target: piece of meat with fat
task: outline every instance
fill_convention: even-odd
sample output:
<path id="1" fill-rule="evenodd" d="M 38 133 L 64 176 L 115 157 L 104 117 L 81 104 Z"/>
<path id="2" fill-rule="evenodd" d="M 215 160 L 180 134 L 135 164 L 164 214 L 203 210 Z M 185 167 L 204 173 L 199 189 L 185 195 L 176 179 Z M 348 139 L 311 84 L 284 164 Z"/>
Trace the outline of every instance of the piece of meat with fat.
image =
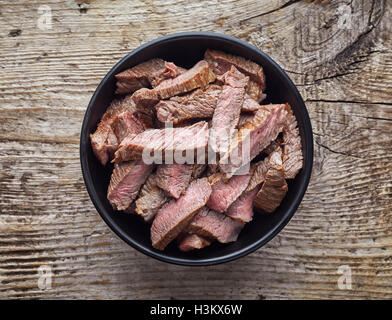
<path id="1" fill-rule="evenodd" d="M 249 78 L 245 76 L 234 67 L 232 67 L 229 71 L 222 75 L 222 79 L 225 84 L 222 91 L 212 118 L 212 124 L 210 130 L 210 136 L 209 143 L 213 150 L 219 154 L 225 153 L 227 150 L 235 134 L 235 130 L 239 121 L 241 109 L 244 101 L 245 87 L 247 85 Z"/>
<path id="2" fill-rule="evenodd" d="M 216 173 L 209 177 L 209 181 L 212 187 L 212 191 L 209 199 L 207 203 L 208 207 L 218 212 L 225 212 L 230 206 L 243 192 L 247 187 L 251 177 L 250 173 L 245 174 L 241 175 L 236 175 L 225 182 L 224 177 L 221 173 Z"/>
<path id="3" fill-rule="evenodd" d="M 158 129 L 153 129 L 147 130 L 137 135 L 133 135 L 129 136 L 123 140 L 115 154 L 114 162 L 118 163 L 124 161 L 141 159 L 147 156 L 152 160 L 156 158 L 165 159 L 167 154 L 181 154 L 188 151 L 196 157 L 199 152 L 205 152 L 208 142 L 208 126 L 206 122 L 202 121 L 190 126 L 185 127 Z"/>
<path id="4" fill-rule="evenodd" d="M 121 94 L 132 93 L 141 88 L 148 87 L 150 86 L 155 87 L 164 80 L 170 78 L 175 78 L 185 70 L 181 68 L 179 68 L 172 63 L 158 58 L 155 58 L 139 64 L 120 73 L 115 76 L 117 80 L 116 85 L 117 85 L 116 94 Z"/>
<path id="5" fill-rule="evenodd" d="M 220 159 L 219 165 L 222 172 L 229 178 L 237 171 L 252 160 L 265 148 L 273 141 L 277 138 L 278 134 L 282 131 L 287 116 L 287 112 L 284 104 L 280 104 L 276 105 L 263 105 L 263 108 L 257 111 L 254 117 L 243 125 L 235 136 L 232 143 L 229 148 L 228 152 Z"/>
<path id="6" fill-rule="evenodd" d="M 159 250 L 162 250 L 185 229 L 190 222 L 200 209 L 204 207 L 211 193 L 211 187 L 206 177 L 192 181 L 184 194 L 178 199 L 174 199 L 163 205 L 159 210 L 151 226 L 151 238 L 153 247 Z"/>
<path id="7" fill-rule="evenodd" d="M 207 49 L 203 58 L 209 63 L 210 67 L 216 75 L 221 75 L 225 73 L 230 70 L 231 66 L 235 66 L 239 71 L 250 77 L 250 79 L 260 85 L 260 89 L 261 91 L 265 89 L 265 76 L 262 67 L 256 63 L 252 61 L 246 59 L 242 57 L 230 54 L 220 51 L 211 49 Z"/>
<path id="8" fill-rule="evenodd" d="M 127 111 L 132 115 L 136 110 L 135 104 L 129 95 L 121 99 L 114 99 L 107 109 L 97 126 L 96 131 L 92 134 L 90 134 L 90 138 L 93 151 L 98 160 L 104 165 L 111 159 L 118 146 L 119 142 L 116 136 L 115 132 L 112 127 L 113 123 L 118 115 L 126 111 Z"/>
<path id="9" fill-rule="evenodd" d="M 162 206 L 165 203 L 170 199 L 166 196 L 163 190 L 158 187 L 156 183 L 155 174 L 150 174 L 150 175 L 142 187 L 139 193 L 138 199 L 135 201 L 136 205 L 136 209 L 135 210 L 137 214 L 143 217 L 146 222 L 151 222 L 155 216 L 157 212 Z"/>
<path id="10" fill-rule="evenodd" d="M 286 103 L 286 110 L 288 111 L 288 115 L 283 130 L 283 166 L 285 174 L 285 179 L 293 179 L 301 169 L 303 165 L 303 160 L 301 138 L 299 134 L 299 130 L 297 126 L 297 122 L 295 117 L 292 111 L 290 106 Z"/>
<path id="11" fill-rule="evenodd" d="M 188 186 L 191 180 L 194 164 L 180 164 L 174 163 L 172 164 L 164 164 L 158 165 L 156 175 L 156 180 L 157 186 L 163 190 L 170 196 L 174 198 L 178 199 Z"/>
<path id="12" fill-rule="evenodd" d="M 196 234 L 203 237 L 210 239 L 214 239 L 222 243 L 226 243 L 236 241 L 244 225 L 242 222 L 233 219 L 224 214 L 215 211 L 208 208 L 209 207 L 204 207 L 194 218 L 185 230 L 187 232 L 191 234 Z"/>
<path id="13" fill-rule="evenodd" d="M 253 217 L 253 202 L 259 190 L 260 189 L 256 187 L 249 191 L 245 191 L 228 209 L 225 213 L 226 215 L 235 220 L 237 220 L 243 223 L 246 223 L 251 221 Z"/>
<path id="14" fill-rule="evenodd" d="M 287 193 L 288 187 L 285 179 L 282 158 L 282 152 L 276 151 L 271 154 L 271 157 L 269 157 L 269 167 L 265 176 L 265 180 L 260 191 L 257 194 L 254 200 L 254 204 L 256 208 L 260 209 L 265 212 L 270 213 L 274 212 L 280 204 Z"/>
<path id="15" fill-rule="evenodd" d="M 162 122 L 172 122 L 175 124 L 187 120 L 197 118 L 201 119 L 204 118 L 211 118 L 218 102 L 218 99 L 222 91 L 222 87 L 217 85 L 208 85 L 207 87 L 193 91 L 192 93 L 182 96 L 176 96 L 169 99 L 171 100 L 161 100 L 155 107 L 157 114 L 157 119 Z"/>
<path id="16" fill-rule="evenodd" d="M 188 234 L 184 233 L 179 235 L 177 239 L 178 243 L 178 248 L 182 251 L 187 252 L 196 249 L 201 249 L 211 244 L 211 240 L 200 236 L 196 234 Z"/>
<path id="17" fill-rule="evenodd" d="M 126 210 L 131 204 L 138 194 L 141 187 L 153 169 L 153 165 L 147 165 L 141 161 L 132 161 L 119 164 L 115 164 L 108 189 L 107 197 L 115 210 Z"/>

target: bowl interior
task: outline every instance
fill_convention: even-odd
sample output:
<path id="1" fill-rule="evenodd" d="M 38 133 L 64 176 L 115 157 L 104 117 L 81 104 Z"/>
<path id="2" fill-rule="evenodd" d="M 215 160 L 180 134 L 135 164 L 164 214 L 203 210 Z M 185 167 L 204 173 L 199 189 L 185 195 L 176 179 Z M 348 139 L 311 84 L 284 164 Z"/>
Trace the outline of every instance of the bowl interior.
<path id="1" fill-rule="evenodd" d="M 81 133 L 81 160 L 83 173 L 88 191 L 93 202 L 101 216 L 120 237 L 137 249 L 149 255 L 164 261 L 180 264 L 195 265 L 203 265 L 220 263 L 240 257 L 256 249 L 270 240 L 288 221 L 294 213 L 302 198 L 309 181 L 313 157 L 313 148 L 312 133 L 308 114 L 299 93 L 289 78 L 271 59 L 256 48 L 242 41 L 221 35 L 208 33 L 187 33 L 165 37 L 146 44 L 129 54 L 112 69 L 98 87 L 87 109 Z M 135 215 L 122 214 L 113 210 L 106 197 L 107 189 L 110 180 L 111 166 L 102 167 L 93 154 L 89 139 L 89 135 L 95 131 L 96 126 L 110 102 L 114 99 L 115 81 L 114 75 L 126 69 L 149 59 L 159 57 L 183 67 L 189 68 L 202 59 L 206 48 L 211 48 L 242 56 L 258 63 L 263 66 L 267 82 L 267 103 L 290 103 L 297 120 L 302 141 L 304 160 L 304 167 L 294 180 L 290 181 L 287 195 L 282 203 L 274 213 L 269 215 L 256 213 L 252 222 L 246 224 L 237 241 L 229 244 L 214 243 L 207 248 L 186 253 L 179 251 L 173 241 L 162 253 L 151 246 L 150 235 L 150 224 L 146 224 L 141 218 Z"/>

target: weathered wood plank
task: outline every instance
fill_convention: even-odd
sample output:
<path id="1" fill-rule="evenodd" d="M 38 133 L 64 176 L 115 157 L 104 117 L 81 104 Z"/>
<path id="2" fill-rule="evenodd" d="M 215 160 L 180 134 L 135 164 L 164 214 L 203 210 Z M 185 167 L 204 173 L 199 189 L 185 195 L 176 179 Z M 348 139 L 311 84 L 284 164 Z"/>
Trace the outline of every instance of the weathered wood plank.
<path id="1" fill-rule="evenodd" d="M 202 3 L 187 1 L 86 1 L 84 5 L 77 1 L 53 2 L 0 1 L 1 50 L 0 59 L 0 297 L 5 298 L 190 298 L 250 298 L 392 298 L 392 121 L 392 75 L 391 4 L 386 1 L 206 1 Z M 217 31 L 237 36 L 258 46 L 282 65 L 298 86 L 305 100 L 311 117 L 315 138 L 315 164 L 309 189 L 298 211 L 285 229 L 265 247 L 240 260 L 219 266 L 194 268 L 174 266 L 152 260 L 127 246 L 111 232 L 97 214 L 86 192 L 80 170 L 78 140 L 84 111 L 95 88 L 106 73 L 120 58 L 143 42 L 164 34 L 189 30 Z M 45 31 L 37 29 L 38 7 L 44 3 L 51 7 L 53 19 L 52 29 Z M 338 290 L 338 268 L 344 264 L 352 268 L 352 290 Z M 44 290 L 38 288 L 38 268 L 43 265 L 51 266 L 53 273 L 52 289 Z M 341 16 L 345 16 L 354 28 L 346 28 Z"/>

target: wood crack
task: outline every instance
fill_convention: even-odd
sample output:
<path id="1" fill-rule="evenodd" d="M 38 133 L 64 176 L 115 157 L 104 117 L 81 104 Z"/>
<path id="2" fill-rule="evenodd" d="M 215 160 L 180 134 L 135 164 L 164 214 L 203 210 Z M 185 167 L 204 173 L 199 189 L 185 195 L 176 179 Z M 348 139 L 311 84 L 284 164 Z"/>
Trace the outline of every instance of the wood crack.
<path id="1" fill-rule="evenodd" d="M 338 151 L 332 149 L 327 146 L 322 144 L 315 139 L 316 140 L 314 140 L 317 145 L 331 152 L 332 153 L 342 155 L 349 157 L 352 157 L 358 159 L 363 159 L 363 158 L 346 152 Z"/>
<path id="2" fill-rule="evenodd" d="M 277 8 L 260 14 L 246 18 L 247 19 L 241 19 L 239 22 L 241 23 L 246 22 L 250 20 L 264 16 L 275 12 L 285 8 L 291 5 L 301 1 L 302 0 L 291 0 L 281 6 Z"/>

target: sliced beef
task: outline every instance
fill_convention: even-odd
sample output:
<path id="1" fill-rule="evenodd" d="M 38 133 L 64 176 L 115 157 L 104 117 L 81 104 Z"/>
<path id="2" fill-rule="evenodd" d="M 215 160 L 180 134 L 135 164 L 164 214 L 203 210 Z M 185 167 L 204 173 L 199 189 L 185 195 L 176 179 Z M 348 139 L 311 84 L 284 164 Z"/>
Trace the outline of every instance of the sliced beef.
<path id="1" fill-rule="evenodd" d="M 184 194 L 179 199 L 170 201 L 162 206 L 159 210 L 151 226 L 151 238 L 153 247 L 159 250 L 163 250 L 170 242 L 178 236 L 181 232 L 190 222 L 197 213 L 206 203 L 211 193 L 211 188 L 206 177 L 192 181 Z"/>
<path id="2" fill-rule="evenodd" d="M 127 136 L 131 134 L 136 134 L 140 133 L 144 131 L 144 127 L 143 125 L 134 114 L 132 114 L 128 111 L 124 111 L 115 118 L 112 125 L 113 130 L 116 136 L 118 141 L 120 142 Z"/>
<path id="3" fill-rule="evenodd" d="M 256 187 L 249 191 L 244 192 L 228 209 L 225 213 L 226 215 L 235 220 L 237 220 L 243 223 L 246 223 L 251 221 L 253 217 L 253 202 L 259 190 L 260 189 Z"/>
<path id="4" fill-rule="evenodd" d="M 137 65 L 120 73 L 115 76 L 117 80 L 117 88 L 115 93 L 118 94 L 132 93 L 137 90 L 141 88 L 148 87 L 151 85 L 154 87 L 158 85 L 164 80 L 170 78 L 174 78 L 178 76 L 184 70 L 181 68 L 179 68 L 172 63 L 156 58 L 158 59 L 152 59 Z"/>
<path id="5" fill-rule="evenodd" d="M 212 117 L 217 106 L 219 98 L 222 92 L 222 86 L 214 84 L 211 84 L 204 88 L 196 90 L 186 95 L 172 97 L 168 100 L 162 100 L 157 104 L 155 106 L 157 118 L 160 122 L 173 122 L 173 124 L 183 123 L 191 119 L 204 119 Z M 241 107 L 241 111 L 247 112 L 256 111 L 261 108 L 260 104 L 247 94 L 245 94 L 243 105 Z M 156 95 L 155 101 L 158 100 Z"/>
<path id="6" fill-rule="evenodd" d="M 266 94 L 264 93 L 263 92 L 262 85 L 254 81 L 250 80 L 246 89 L 247 94 L 253 99 L 257 102 L 260 103 L 266 98 Z"/>
<path id="7" fill-rule="evenodd" d="M 288 114 L 283 131 L 283 166 L 285 173 L 285 179 L 293 179 L 302 167 L 303 163 L 302 146 L 296 119 L 292 112 L 291 107 L 286 103 L 286 109 L 288 112 Z"/>
<path id="8" fill-rule="evenodd" d="M 137 214 L 143 217 L 146 222 L 151 222 L 155 216 L 157 212 L 162 206 L 165 203 L 170 199 L 166 196 L 163 190 L 158 187 L 156 183 L 155 174 L 150 174 L 150 175 L 141 189 L 139 193 L 139 198 L 135 201 L 136 205 L 136 210 L 135 210 Z"/>
<path id="9" fill-rule="evenodd" d="M 251 191 L 264 182 L 266 174 L 268 170 L 269 166 L 269 160 L 270 159 L 266 158 L 263 160 L 258 162 L 253 165 L 251 178 L 249 182 L 248 186 L 245 191 Z"/>
<path id="10" fill-rule="evenodd" d="M 175 164 L 162 164 L 157 166 L 156 180 L 157 186 L 163 190 L 170 196 L 174 198 L 178 199 L 182 193 L 186 190 L 191 180 L 194 164 Z"/>
<path id="11" fill-rule="evenodd" d="M 154 166 L 144 164 L 143 161 L 132 161 L 119 164 L 115 164 L 108 189 L 107 197 L 115 210 L 126 210 L 131 204 L 138 194 L 140 188 L 143 184 L 152 170 Z"/>
<path id="12" fill-rule="evenodd" d="M 285 196 L 287 192 L 288 188 L 285 178 L 282 160 L 282 152 L 274 151 L 269 158 L 269 167 L 265 177 L 265 180 L 260 191 L 257 194 L 254 200 L 255 207 L 269 213 L 273 212 L 278 207 Z"/>
<path id="13" fill-rule="evenodd" d="M 135 136 L 129 136 L 123 140 L 115 154 L 114 162 L 118 163 L 123 161 L 140 159 L 145 155 L 151 155 L 155 154 L 158 157 L 165 158 L 166 153 L 183 153 L 188 150 L 193 150 L 196 157 L 197 153 L 197 150 L 205 150 L 208 142 L 208 126 L 206 122 L 202 121 L 188 127 L 156 129 L 147 130 Z"/>
<path id="14" fill-rule="evenodd" d="M 265 90 L 265 78 L 263 70 L 261 66 L 256 63 L 239 56 L 232 55 L 218 50 L 210 49 L 206 50 L 204 58 L 209 64 L 213 71 L 217 75 L 221 75 L 225 73 L 230 70 L 233 65 L 241 72 L 250 77 L 250 81 L 251 80 L 257 83 L 261 86 L 261 90 Z"/>
<path id="15" fill-rule="evenodd" d="M 218 173 L 209 177 L 209 181 L 212 188 L 212 192 L 207 204 L 208 207 L 218 212 L 225 212 L 230 206 L 242 193 L 247 187 L 250 180 L 250 173 L 242 175 L 236 175 L 225 182 L 222 174 Z"/>
<path id="16" fill-rule="evenodd" d="M 236 171 L 256 157 L 259 153 L 273 141 L 283 129 L 284 123 L 287 116 L 287 112 L 285 109 L 285 105 L 266 105 L 258 111 L 253 119 L 245 124 L 237 133 L 228 151 L 220 160 L 220 169 L 225 173 L 226 177 L 231 177 Z"/>
<path id="17" fill-rule="evenodd" d="M 127 111 L 132 114 L 137 110 L 134 103 L 130 96 L 126 96 L 125 98 L 121 99 L 117 99 L 112 102 L 106 111 L 98 125 L 96 131 L 92 134 L 90 136 L 92 148 L 95 155 L 101 163 L 102 165 L 106 165 L 107 161 L 111 159 L 118 146 L 119 142 L 113 129 L 112 126 L 117 116 L 123 112 Z"/>
<path id="18" fill-rule="evenodd" d="M 244 100 L 241 111 L 249 112 L 253 112 L 258 110 L 262 108 L 261 105 L 250 96 L 247 94 L 245 94 Z"/>
<path id="19" fill-rule="evenodd" d="M 266 148 L 268 156 L 264 159 L 252 165 L 251 174 L 251 178 L 246 191 L 252 190 L 262 184 L 265 180 L 268 169 L 274 164 L 282 161 L 282 150 L 280 146 L 275 142 L 273 142 Z"/>
<path id="20" fill-rule="evenodd" d="M 144 126 L 148 128 L 154 128 L 155 116 L 153 106 L 158 103 L 159 99 L 155 91 L 145 88 L 141 88 L 135 92 L 132 96 L 132 98 L 136 106 L 136 109 Z"/>
<path id="21" fill-rule="evenodd" d="M 255 115 L 253 112 L 245 112 L 240 114 L 240 118 L 239 120 L 238 127 L 239 129 L 243 127 L 245 124 L 253 119 Z"/>
<path id="22" fill-rule="evenodd" d="M 204 87 L 215 80 L 215 76 L 209 68 L 208 64 L 205 60 L 201 60 L 193 67 L 177 77 L 173 79 L 168 79 L 160 83 L 157 87 L 153 89 L 158 95 L 160 99 L 167 99 L 176 95 L 192 91 L 193 89 Z"/>
<path id="23" fill-rule="evenodd" d="M 180 250 L 185 252 L 190 251 L 196 249 L 201 249 L 211 244 L 211 240 L 205 238 L 195 234 L 181 234 L 178 238 L 178 247 Z"/>
<path id="24" fill-rule="evenodd" d="M 192 174 L 192 178 L 195 179 L 200 178 L 205 171 L 207 164 L 196 164 L 198 163 L 194 164 Z"/>
<path id="25" fill-rule="evenodd" d="M 213 150 L 220 154 L 226 152 L 235 134 L 235 129 L 238 124 L 240 116 L 241 108 L 244 102 L 245 88 L 248 82 L 249 78 L 245 76 L 234 67 L 233 67 L 221 77 L 225 84 L 219 98 L 218 103 L 213 115 L 209 143 Z"/>
<path id="26" fill-rule="evenodd" d="M 172 122 L 175 124 L 189 119 L 200 118 L 211 118 L 217 105 L 218 99 L 222 91 L 222 87 L 217 85 L 210 85 L 202 89 L 199 89 L 189 94 L 182 96 L 171 97 L 170 100 L 162 100 L 155 106 L 158 120 L 162 122 Z"/>
<path id="27" fill-rule="evenodd" d="M 189 92 L 195 89 L 204 87 L 215 80 L 215 76 L 209 68 L 206 61 L 203 60 L 198 62 L 195 66 L 173 79 L 168 79 L 160 83 L 156 88 L 152 89 L 143 88 L 137 91 L 133 96 L 135 101 L 138 106 L 151 108 L 153 105 L 157 104 L 159 100 L 166 99 L 181 94 Z"/>
<path id="28" fill-rule="evenodd" d="M 213 211 L 206 207 L 204 207 L 194 218 L 186 229 L 186 233 L 195 234 L 210 239 L 214 239 L 222 243 L 226 243 L 236 241 L 240 232 L 243 228 L 244 224 L 239 221 L 233 219 L 224 214 Z"/>

